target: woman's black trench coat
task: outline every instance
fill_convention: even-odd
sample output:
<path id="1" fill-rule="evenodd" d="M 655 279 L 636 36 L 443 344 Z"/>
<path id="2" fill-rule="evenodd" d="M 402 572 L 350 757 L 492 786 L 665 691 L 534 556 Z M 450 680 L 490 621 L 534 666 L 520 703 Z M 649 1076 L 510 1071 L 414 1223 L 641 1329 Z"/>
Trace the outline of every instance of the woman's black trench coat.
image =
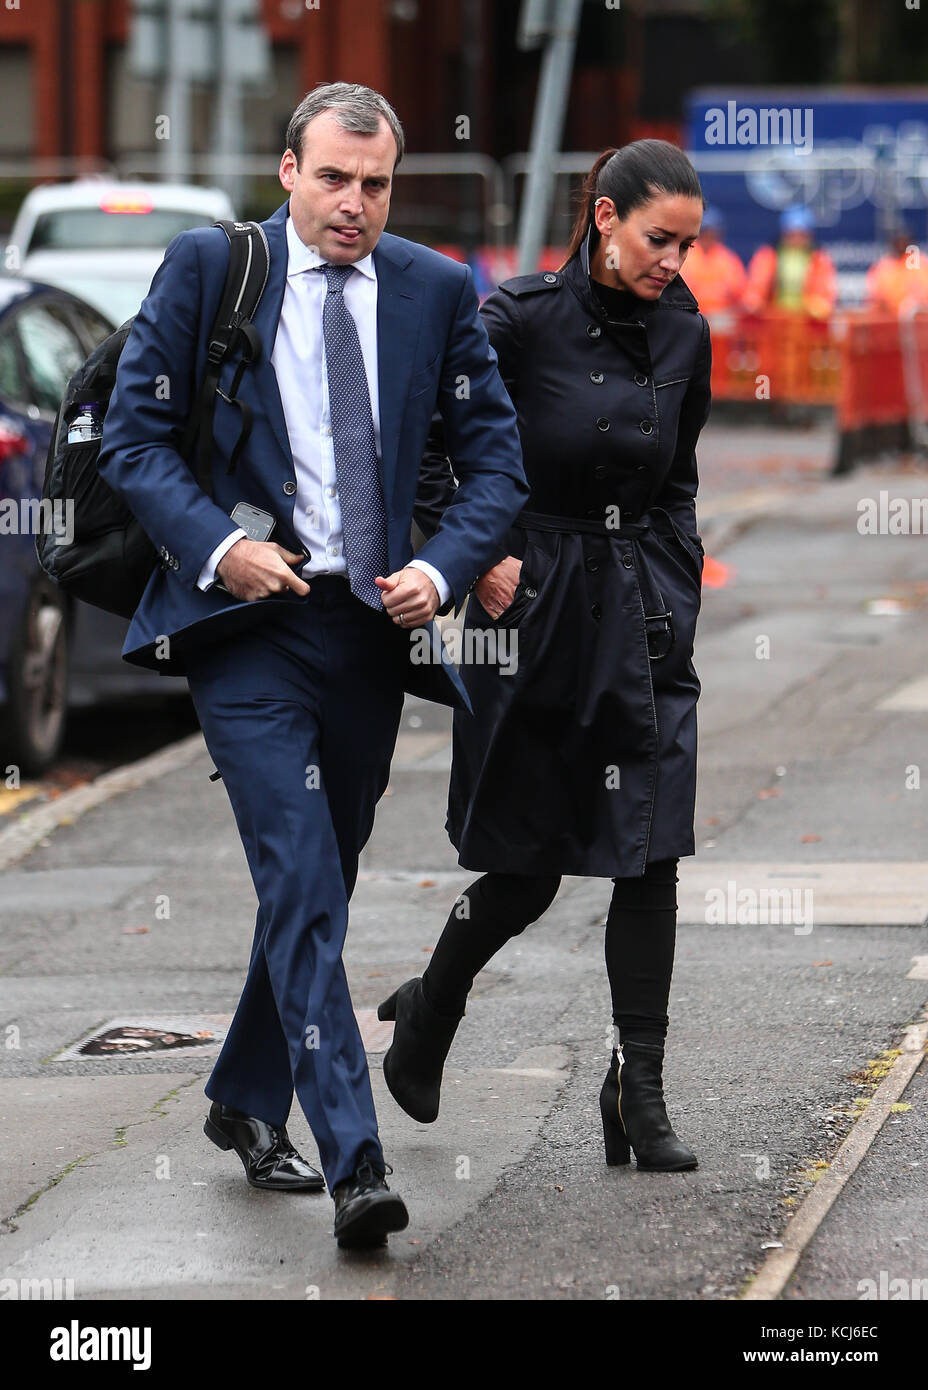
<path id="1" fill-rule="evenodd" d="M 648 861 L 693 854 L 699 682 L 692 660 L 704 557 L 694 515 L 697 480 L 695 445 L 709 408 L 710 346 L 708 326 L 691 293 L 679 277 L 653 302 L 626 295 L 629 315 L 610 320 L 590 285 L 588 242 L 562 272 L 517 277 L 502 284 L 481 310 L 506 385 L 517 409 L 530 499 L 509 536 L 509 552 L 523 559 L 520 581 L 512 604 L 495 623 L 471 593 L 467 606 L 461 670 L 475 713 L 455 712 L 447 829 L 464 868 L 529 875 L 640 876 Z M 489 632 L 497 632 L 497 657 L 517 638 L 507 663 L 468 660 L 467 628 L 482 630 L 470 655 L 493 653 Z M 424 468 L 448 466 L 439 432 Z"/>

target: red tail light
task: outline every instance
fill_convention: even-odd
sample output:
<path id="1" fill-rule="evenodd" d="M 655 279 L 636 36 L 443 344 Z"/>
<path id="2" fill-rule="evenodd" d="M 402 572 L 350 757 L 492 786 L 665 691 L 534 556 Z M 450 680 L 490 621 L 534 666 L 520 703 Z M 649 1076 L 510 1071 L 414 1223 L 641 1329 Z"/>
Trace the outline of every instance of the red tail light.
<path id="1" fill-rule="evenodd" d="M 0 464 L 9 458 L 28 452 L 29 446 L 28 438 L 6 424 L 0 421 Z"/>

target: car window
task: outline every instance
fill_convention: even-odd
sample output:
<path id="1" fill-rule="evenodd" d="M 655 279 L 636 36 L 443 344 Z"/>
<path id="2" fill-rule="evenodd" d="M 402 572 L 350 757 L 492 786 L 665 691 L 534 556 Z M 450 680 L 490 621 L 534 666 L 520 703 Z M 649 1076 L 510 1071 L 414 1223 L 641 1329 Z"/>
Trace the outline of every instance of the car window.
<path id="1" fill-rule="evenodd" d="M 24 307 L 15 318 L 31 383 L 34 403 L 44 410 L 57 413 L 68 380 L 82 363 L 87 355 L 73 328 L 69 325 L 61 309 L 53 304 L 37 304 Z"/>
<path id="2" fill-rule="evenodd" d="M 214 219 L 207 215 L 182 209 L 154 208 L 143 202 L 128 203 L 123 200 L 112 198 L 99 208 L 70 208 L 47 212 L 38 216 L 26 252 L 62 250 L 71 253 L 82 250 L 98 250 L 163 249 L 182 230 L 211 225 Z"/>
<path id="3" fill-rule="evenodd" d="M 101 342 L 113 332 L 113 328 L 105 318 L 89 305 L 74 303 L 68 303 L 68 313 L 83 342 L 87 355 Z"/>
<path id="4" fill-rule="evenodd" d="M 30 393 L 27 389 L 15 337 L 15 330 L 6 326 L 0 333 L 0 402 L 5 405 L 26 405 Z"/>

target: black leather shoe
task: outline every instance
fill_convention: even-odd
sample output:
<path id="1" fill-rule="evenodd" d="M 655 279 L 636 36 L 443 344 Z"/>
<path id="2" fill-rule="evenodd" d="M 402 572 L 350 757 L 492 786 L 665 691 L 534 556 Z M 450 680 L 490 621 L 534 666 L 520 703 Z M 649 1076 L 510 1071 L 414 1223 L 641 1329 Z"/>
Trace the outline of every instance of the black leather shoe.
<path id="1" fill-rule="evenodd" d="M 303 1158 L 291 1143 L 285 1126 L 279 1128 L 214 1101 L 204 1125 L 204 1133 L 222 1150 L 234 1149 L 242 1161 L 249 1185 L 266 1190 L 304 1192 L 322 1192 L 325 1186 L 324 1177 Z"/>
<path id="2" fill-rule="evenodd" d="M 405 1229 L 410 1221 L 403 1199 L 387 1187 L 384 1172 L 365 1159 L 359 1163 L 352 1177 L 337 1184 L 333 1192 L 335 1204 L 334 1233 L 340 1248 L 359 1248 L 387 1245 L 387 1233 Z"/>

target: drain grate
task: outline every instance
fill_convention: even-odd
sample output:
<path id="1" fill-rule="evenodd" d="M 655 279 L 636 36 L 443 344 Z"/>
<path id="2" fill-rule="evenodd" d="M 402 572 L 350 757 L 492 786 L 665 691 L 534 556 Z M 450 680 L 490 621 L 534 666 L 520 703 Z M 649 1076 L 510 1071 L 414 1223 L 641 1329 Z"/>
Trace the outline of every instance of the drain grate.
<path id="1" fill-rule="evenodd" d="M 231 1019 L 229 1015 L 201 1015 L 196 1016 L 124 1017 L 110 1019 L 92 1032 L 56 1055 L 53 1060 L 63 1061 L 150 1055 L 204 1050 L 217 1047 L 223 1040 Z"/>
<path id="2" fill-rule="evenodd" d="M 225 1038 L 232 1016 L 228 1014 L 206 1014 L 195 1016 L 157 1016 L 112 1018 L 53 1057 L 53 1061 L 67 1061 L 149 1056 L 204 1051 L 219 1047 Z M 356 1009 L 355 1014 L 366 1053 L 381 1053 L 386 1051 L 392 1039 L 393 1024 L 379 1021 L 374 1009 Z"/>

